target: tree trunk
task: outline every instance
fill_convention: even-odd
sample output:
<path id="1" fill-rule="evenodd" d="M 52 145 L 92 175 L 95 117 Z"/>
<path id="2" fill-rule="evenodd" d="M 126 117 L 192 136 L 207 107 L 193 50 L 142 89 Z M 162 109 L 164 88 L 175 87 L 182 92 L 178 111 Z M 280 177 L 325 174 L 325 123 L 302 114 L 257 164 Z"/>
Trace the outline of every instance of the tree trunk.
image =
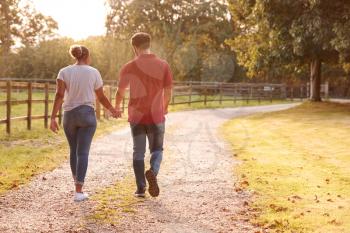
<path id="1" fill-rule="evenodd" d="M 316 58 L 311 61 L 310 69 L 311 67 L 310 84 L 310 100 L 318 102 L 321 101 L 321 66 L 322 64 L 320 59 L 318 58 Z"/>

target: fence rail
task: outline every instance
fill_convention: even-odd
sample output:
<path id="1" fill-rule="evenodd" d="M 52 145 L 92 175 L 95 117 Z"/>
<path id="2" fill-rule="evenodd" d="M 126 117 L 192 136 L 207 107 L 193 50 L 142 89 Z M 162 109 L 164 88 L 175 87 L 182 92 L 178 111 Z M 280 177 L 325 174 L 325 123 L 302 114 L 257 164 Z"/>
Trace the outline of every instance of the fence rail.
<path id="1" fill-rule="evenodd" d="M 245 83 L 230 83 L 208 82 L 175 82 L 174 84 L 171 105 L 178 105 L 182 104 L 189 105 L 196 103 L 202 103 L 206 105 L 210 102 L 218 102 L 220 105 L 227 101 L 248 101 L 255 100 L 259 101 L 266 100 L 271 101 L 279 99 L 293 99 L 297 98 L 301 99 L 308 98 L 308 86 L 304 85 L 293 87 L 282 84 L 267 84 Z M 49 105 L 53 100 L 48 97 L 55 92 L 55 82 L 51 80 L 26 81 L 20 80 L 12 80 L 0 79 L 0 108 L 6 108 L 4 116 L 0 116 L 0 124 L 6 124 L 6 132 L 10 135 L 13 122 L 22 121 L 26 121 L 28 130 L 32 130 L 32 120 L 43 120 L 44 127 L 48 129 L 49 117 Z M 117 82 L 105 82 L 104 91 L 108 99 L 112 101 L 116 90 Z M 98 120 L 109 117 L 108 111 L 102 107 L 100 103 L 96 100 L 96 116 Z M 12 111 L 14 106 L 27 105 L 25 116 L 13 116 Z M 38 115 L 33 115 L 33 104 L 43 104 L 42 109 L 42 114 Z M 123 110 L 127 108 L 128 98 L 124 98 L 122 106 Z M 26 97 L 19 100 L 12 97 L 18 93 Z M 62 108 L 57 116 L 60 125 L 62 121 Z M 323 92 L 326 94 L 325 86 Z"/>

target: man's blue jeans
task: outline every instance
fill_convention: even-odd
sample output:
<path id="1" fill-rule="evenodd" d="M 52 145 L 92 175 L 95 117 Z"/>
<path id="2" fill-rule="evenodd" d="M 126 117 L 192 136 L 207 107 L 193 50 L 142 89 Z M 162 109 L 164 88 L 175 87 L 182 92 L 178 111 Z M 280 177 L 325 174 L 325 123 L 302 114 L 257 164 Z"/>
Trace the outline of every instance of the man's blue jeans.
<path id="1" fill-rule="evenodd" d="M 163 146 L 165 127 L 165 123 L 155 124 L 140 124 L 130 123 L 131 131 L 133 139 L 133 166 L 137 185 L 138 189 L 146 188 L 145 174 L 145 166 L 144 162 L 146 147 L 146 138 L 148 138 L 149 146 L 151 157 L 150 161 L 151 169 L 156 175 L 158 174 L 163 155 Z"/>
<path id="2" fill-rule="evenodd" d="M 76 184 L 83 185 L 87 170 L 88 164 L 89 151 L 94 134 L 96 129 L 97 123 L 94 108 L 86 105 L 82 105 L 69 111 L 64 111 L 63 125 L 64 131 L 68 141 L 70 148 L 70 163 L 72 174 L 75 180 Z"/>

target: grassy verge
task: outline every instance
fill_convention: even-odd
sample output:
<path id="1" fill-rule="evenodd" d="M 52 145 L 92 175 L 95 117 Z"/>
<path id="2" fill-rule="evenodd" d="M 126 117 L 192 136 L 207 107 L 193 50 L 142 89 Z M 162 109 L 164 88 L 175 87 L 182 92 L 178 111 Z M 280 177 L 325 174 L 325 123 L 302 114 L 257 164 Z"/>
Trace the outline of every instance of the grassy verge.
<path id="1" fill-rule="evenodd" d="M 0 160 L 0 195 L 6 192 L 7 190 L 18 187 L 19 185 L 27 183 L 32 177 L 40 173 L 52 170 L 67 159 L 68 151 L 68 147 L 62 128 L 57 136 L 43 127 L 42 122 L 35 122 L 31 131 L 26 131 L 25 123 L 19 121 L 16 125 L 11 136 L 9 136 L 4 133 L 0 135 L 0 149 L 1 153 Z M 102 135 L 117 129 L 125 124 L 127 120 L 124 119 L 120 120 L 106 120 L 99 122 L 95 138 Z"/>
<path id="2" fill-rule="evenodd" d="M 134 177 L 126 177 L 120 181 L 115 184 L 111 186 L 101 190 L 96 194 L 91 199 L 97 203 L 91 215 L 87 218 L 95 222 L 116 225 L 119 221 L 123 213 L 136 213 L 135 204 L 145 201 L 145 199 L 136 198 L 132 195 L 135 190 L 134 185 Z"/>
<path id="3" fill-rule="evenodd" d="M 225 124 L 222 130 L 231 143 L 237 157 L 242 161 L 241 165 L 235 168 L 235 172 L 241 179 L 240 184 L 257 193 L 250 207 L 259 210 L 259 216 L 252 221 L 269 229 L 269 232 L 350 232 L 350 154 L 348 146 L 350 145 L 350 105 L 345 105 L 330 103 L 306 103 L 295 108 L 280 112 L 260 114 L 233 120 Z"/>

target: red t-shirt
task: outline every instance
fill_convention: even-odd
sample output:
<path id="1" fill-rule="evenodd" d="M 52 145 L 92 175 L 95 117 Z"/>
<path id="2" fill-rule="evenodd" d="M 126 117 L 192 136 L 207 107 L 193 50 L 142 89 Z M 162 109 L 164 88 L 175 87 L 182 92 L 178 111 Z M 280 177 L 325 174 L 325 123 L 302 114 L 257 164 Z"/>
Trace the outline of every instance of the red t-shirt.
<path id="1" fill-rule="evenodd" d="M 167 62 L 158 58 L 155 54 L 143 54 L 123 66 L 120 72 L 118 87 L 123 89 L 128 87 L 130 84 L 130 95 L 128 109 L 128 119 L 130 123 L 147 124 L 157 124 L 165 121 L 164 106 L 164 88 L 168 88 L 172 86 L 172 74 L 169 66 Z"/>

